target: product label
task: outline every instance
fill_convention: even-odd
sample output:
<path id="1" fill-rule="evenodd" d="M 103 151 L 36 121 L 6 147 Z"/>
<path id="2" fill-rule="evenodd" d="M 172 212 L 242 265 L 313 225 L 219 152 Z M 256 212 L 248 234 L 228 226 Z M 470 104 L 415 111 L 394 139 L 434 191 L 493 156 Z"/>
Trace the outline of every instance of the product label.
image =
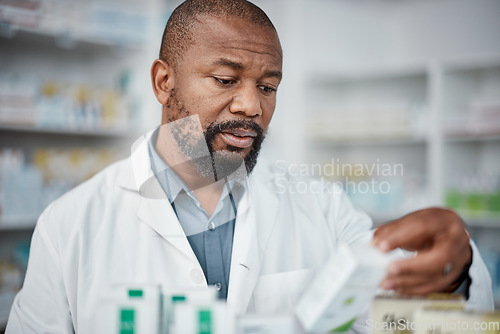
<path id="1" fill-rule="evenodd" d="M 134 334 L 135 322 L 134 324 L 135 316 L 135 310 L 133 309 L 121 309 L 120 312 L 120 327 L 119 325 L 120 330 L 119 334 Z"/>
<path id="2" fill-rule="evenodd" d="M 212 332 L 211 315 L 211 311 L 209 310 L 199 310 L 198 314 L 199 318 L 199 323 L 198 321 L 199 327 L 198 334 L 211 334 Z"/>

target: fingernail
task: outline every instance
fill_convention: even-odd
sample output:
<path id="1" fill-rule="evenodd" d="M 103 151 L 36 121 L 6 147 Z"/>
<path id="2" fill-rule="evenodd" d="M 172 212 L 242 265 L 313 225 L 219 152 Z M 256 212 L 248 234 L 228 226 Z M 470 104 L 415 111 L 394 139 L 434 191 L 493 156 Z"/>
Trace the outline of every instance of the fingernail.
<path id="1" fill-rule="evenodd" d="M 384 280 L 381 285 L 383 289 L 388 290 L 392 289 L 394 285 L 394 282 L 391 280 Z"/>
<path id="2" fill-rule="evenodd" d="M 388 268 L 388 272 L 391 274 L 398 274 L 400 270 L 398 266 L 395 264 L 390 264 Z"/>
<path id="3" fill-rule="evenodd" d="M 390 250 L 390 246 L 388 242 L 387 241 L 384 241 L 380 242 L 378 246 L 380 250 L 384 252 L 388 252 Z"/>

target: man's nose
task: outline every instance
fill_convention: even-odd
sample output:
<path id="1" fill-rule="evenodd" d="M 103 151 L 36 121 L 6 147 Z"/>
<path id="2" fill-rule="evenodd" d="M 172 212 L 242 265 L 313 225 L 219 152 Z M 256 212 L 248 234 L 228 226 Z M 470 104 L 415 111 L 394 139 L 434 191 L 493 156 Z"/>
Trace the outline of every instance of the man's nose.
<path id="1" fill-rule="evenodd" d="M 259 88 L 254 85 L 249 84 L 244 86 L 238 87 L 234 95 L 229 108 L 231 113 L 236 113 L 243 114 L 248 117 L 252 117 L 259 116 L 262 114 L 261 104 L 259 92 Z"/>

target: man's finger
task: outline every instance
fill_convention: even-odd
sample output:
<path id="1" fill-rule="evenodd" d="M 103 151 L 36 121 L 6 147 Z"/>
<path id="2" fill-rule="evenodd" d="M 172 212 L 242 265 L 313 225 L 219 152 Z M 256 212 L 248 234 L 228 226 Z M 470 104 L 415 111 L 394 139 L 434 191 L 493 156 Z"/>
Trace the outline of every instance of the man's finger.
<path id="1" fill-rule="evenodd" d="M 450 283 L 459 276 L 465 265 L 467 260 L 459 256 L 448 257 L 447 254 L 442 255 L 443 252 L 435 249 L 427 251 L 422 251 L 415 257 L 407 259 L 395 261 L 389 265 L 387 278 L 391 279 L 395 279 L 399 277 L 410 276 L 423 277 L 444 278 Z"/>
<path id="2" fill-rule="evenodd" d="M 373 243 L 383 251 L 389 251 L 396 248 L 402 248 L 410 250 L 421 250 L 431 246 L 437 236 L 447 231 L 451 228 L 458 228 L 463 229 L 463 225 L 456 219 L 456 215 L 453 211 L 436 208 L 431 209 L 427 209 L 414 212 L 380 227 L 375 231 L 374 236 Z M 449 222 L 443 225 L 442 221 Z"/>
<path id="3" fill-rule="evenodd" d="M 396 290 L 400 294 L 406 296 L 420 296 L 427 295 L 433 293 L 437 291 L 443 291 L 448 285 L 447 281 L 443 279 L 436 279 L 421 285 L 411 286 L 412 287 L 403 288 Z"/>
<path id="4" fill-rule="evenodd" d="M 374 236 L 373 243 L 383 251 L 389 251 L 398 248 L 402 248 L 410 250 L 416 250 L 425 248 L 431 245 L 429 241 L 432 240 L 433 232 L 427 225 L 426 223 L 419 222 L 412 223 L 412 219 L 408 218 L 402 218 L 386 225 L 380 227 L 375 231 Z"/>
<path id="5" fill-rule="evenodd" d="M 383 289 L 388 290 L 400 290 L 404 289 L 413 288 L 417 286 L 425 285 L 431 281 L 435 280 L 435 276 L 423 275 L 397 275 L 395 276 L 389 276 L 384 279 L 380 285 Z"/>

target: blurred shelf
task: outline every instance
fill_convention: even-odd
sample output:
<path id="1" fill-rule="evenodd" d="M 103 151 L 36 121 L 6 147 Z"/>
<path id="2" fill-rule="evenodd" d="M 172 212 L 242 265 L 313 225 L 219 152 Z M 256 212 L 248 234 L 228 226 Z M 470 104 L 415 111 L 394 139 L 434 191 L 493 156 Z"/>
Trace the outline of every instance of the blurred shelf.
<path id="1" fill-rule="evenodd" d="M 464 211 L 456 210 L 457 212 L 462 218 L 468 227 L 483 228 L 496 228 L 500 229 L 500 214 L 482 213 L 473 214 Z M 414 210 L 406 210 L 408 211 L 396 210 L 398 211 L 380 212 L 373 212 L 367 211 L 367 213 L 373 220 L 375 226 L 379 226 L 384 223 L 396 219 L 398 219 L 405 215 Z"/>
<path id="2" fill-rule="evenodd" d="M 411 211 L 407 211 L 397 210 L 396 211 L 378 212 L 374 212 L 366 211 L 367 214 L 372 218 L 374 226 L 377 227 L 385 224 L 396 219 L 398 219 L 409 213 Z"/>
<path id="3" fill-rule="evenodd" d="M 145 47 L 146 43 L 141 44 L 129 43 L 126 42 L 80 36 L 66 31 L 62 31 L 59 33 L 41 30 L 34 28 L 17 26 L 0 22 L 0 37 L 5 40 L 17 41 L 28 44 L 38 44 L 50 46 L 54 46 L 61 49 L 68 50 L 75 50 L 80 48 L 89 49 L 115 48 L 122 49 L 139 50 Z"/>
<path id="4" fill-rule="evenodd" d="M 46 127 L 41 127 L 23 126 L 0 124 L 0 132 L 6 131 L 11 132 L 21 132 L 41 134 L 52 134 L 70 136 L 111 137 L 109 138 L 134 138 L 139 136 L 140 134 L 133 132 L 129 130 L 101 129 L 97 130 L 75 129 L 52 128 Z"/>
<path id="5" fill-rule="evenodd" d="M 500 141 L 500 134 L 468 134 L 466 135 L 447 135 L 444 137 L 446 142 L 452 143 L 469 142 L 487 142 Z"/>
<path id="6" fill-rule="evenodd" d="M 487 69 L 496 67 L 500 66 L 500 54 L 481 54 L 483 55 L 470 56 L 454 57 L 447 59 L 443 61 L 443 69 L 446 71 L 463 71 L 476 70 Z"/>
<path id="7" fill-rule="evenodd" d="M 351 68 L 341 67 L 343 68 L 327 68 L 317 69 L 313 67 L 307 72 L 312 74 L 307 76 L 314 82 L 321 84 L 330 83 L 337 83 L 361 81 L 367 81 L 388 80 L 409 77 L 425 77 L 428 73 L 428 65 L 425 63 L 419 62 L 415 63 L 399 64 L 383 66 L 359 66 Z"/>
<path id="8" fill-rule="evenodd" d="M 471 227 L 486 228 L 496 228 L 500 229 L 500 214 L 494 215 L 482 215 L 478 213 L 477 215 L 472 215 L 469 213 L 463 213 L 463 214 L 458 211 L 459 215 L 460 214 L 467 226 Z"/>
<path id="9" fill-rule="evenodd" d="M 38 216 L 27 216 L 25 217 L 20 217 L 4 219 L 0 218 L 0 231 L 11 231 L 30 230 L 34 229 Z"/>
<path id="10" fill-rule="evenodd" d="M 4 330 L 7 324 L 8 318 L 12 304 L 16 295 L 16 293 L 12 292 L 3 292 L 5 293 L 0 293 L 0 331 Z"/>
<path id="11" fill-rule="evenodd" d="M 427 140 L 424 138 L 371 138 L 349 139 L 343 140 L 331 139 L 319 137 L 312 137 L 308 139 L 309 143 L 317 146 L 340 147 L 370 146 L 406 146 L 423 145 L 427 144 Z"/>

